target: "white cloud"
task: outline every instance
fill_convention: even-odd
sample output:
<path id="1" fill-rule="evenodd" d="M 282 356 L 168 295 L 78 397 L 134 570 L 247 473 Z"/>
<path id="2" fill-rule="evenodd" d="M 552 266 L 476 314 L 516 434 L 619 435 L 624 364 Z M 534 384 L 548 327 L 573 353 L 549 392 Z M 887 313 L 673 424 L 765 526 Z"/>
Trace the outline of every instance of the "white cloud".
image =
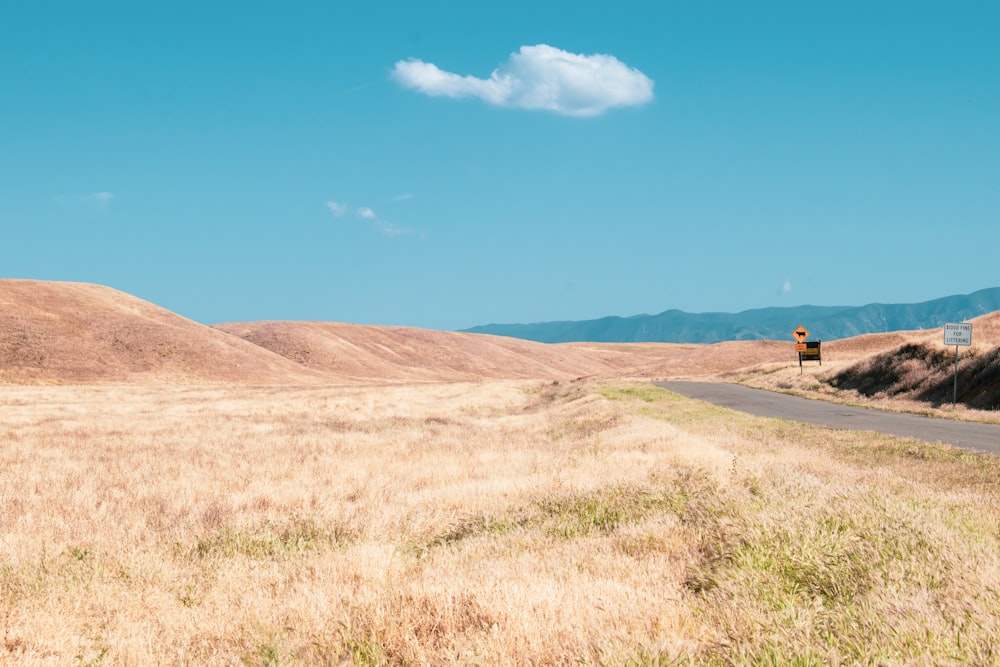
<path id="1" fill-rule="evenodd" d="M 462 76 L 439 69 L 436 65 L 416 59 L 405 61 L 399 61 L 395 64 L 392 75 L 398 83 L 428 95 L 437 96 L 459 97 L 474 96 L 496 105 L 503 106 L 511 94 L 511 81 L 509 77 L 499 77 L 497 71 L 487 80 L 469 76 Z"/>
<path id="2" fill-rule="evenodd" d="M 408 200 L 413 199 L 415 195 L 411 193 L 404 193 L 391 198 L 392 201 L 404 201 Z"/>
<path id="3" fill-rule="evenodd" d="M 464 97 L 477 97 L 494 106 L 550 111 L 565 115 L 583 117 L 600 115 L 612 108 L 641 105 L 652 100 L 654 82 L 639 70 L 629 67 L 613 56 L 600 54 L 584 55 L 572 53 L 540 43 L 534 46 L 523 46 L 485 79 L 443 71 L 434 64 L 415 59 L 396 62 L 391 74 L 392 78 L 403 86 L 431 96 Z"/>
<path id="4" fill-rule="evenodd" d="M 347 212 L 348 208 L 347 204 L 342 204 L 331 200 L 326 202 L 327 206 L 331 211 L 334 217 L 338 218 L 343 216 Z"/>
<path id="5" fill-rule="evenodd" d="M 791 281 L 787 280 L 782 284 L 782 293 L 787 294 L 791 293 L 793 289 Z"/>
<path id="6" fill-rule="evenodd" d="M 373 210 L 367 207 L 358 208 L 356 212 L 359 217 L 370 220 L 372 219 L 376 219 L 377 217 Z"/>

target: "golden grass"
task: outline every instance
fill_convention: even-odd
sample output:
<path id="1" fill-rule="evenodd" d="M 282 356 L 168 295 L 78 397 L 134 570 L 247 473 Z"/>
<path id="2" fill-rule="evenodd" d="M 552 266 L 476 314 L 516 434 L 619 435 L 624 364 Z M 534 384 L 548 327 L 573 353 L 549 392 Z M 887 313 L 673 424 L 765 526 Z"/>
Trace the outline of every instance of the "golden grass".
<path id="1" fill-rule="evenodd" d="M 838 432 L 740 415 L 640 384 L 497 382 L 380 387 L 5 387 L 0 407 L 0 665 L 566 664 L 992 664 L 1000 643 L 1000 522 L 996 459 L 890 437 Z"/>

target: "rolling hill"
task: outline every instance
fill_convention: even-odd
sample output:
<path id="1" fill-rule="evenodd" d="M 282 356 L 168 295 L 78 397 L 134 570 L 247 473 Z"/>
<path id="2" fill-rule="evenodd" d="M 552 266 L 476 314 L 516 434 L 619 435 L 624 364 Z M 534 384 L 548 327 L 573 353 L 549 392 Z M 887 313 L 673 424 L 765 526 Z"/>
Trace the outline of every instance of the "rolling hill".
<path id="1" fill-rule="evenodd" d="M 627 367 L 585 350 L 502 337 L 399 327 L 381 327 L 319 322 L 268 322 L 203 325 L 118 290 L 94 284 L 24 280 L 0 280 L 0 383 L 57 384 L 88 383 L 202 383 L 297 384 L 540 378 L 558 380 L 583 376 L 620 374 Z"/>
<path id="2" fill-rule="evenodd" d="M 273 321 L 203 325 L 110 287 L 82 283 L 0 279 L 0 383 L 223 383 L 272 384 L 461 381 L 489 379 L 551 379 L 649 377 L 704 374 L 746 365 L 790 360 L 790 343 L 733 341 L 713 345 L 621 344 L 574 344 L 552 345 L 510 337 L 398 327 L 355 325 L 329 322 Z"/>
<path id="3" fill-rule="evenodd" d="M 204 325 L 112 288 L 92 284 L 0 279 L 0 383 L 11 384 L 243 384 L 276 385 L 476 381 L 498 379 L 570 380 L 582 377 L 609 379 L 713 376 L 756 367 L 792 367 L 796 360 L 790 335 L 781 340 L 733 341 L 705 344 L 591 342 L 551 344 L 493 335 L 325 322 L 274 321 Z M 854 365 L 854 379 L 844 377 L 844 388 L 856 387 L 884 393 L 896 391 L 871 375 L 900 375 L 897 366 L 912 370 L 918 357 L 933 361 L 927 373 L 940 380 L 941 329 L 863 335 L 824 343 L 824 360 L 829 359 L 831 371 Z M 1000 311 L 973 319 L 975 345 L 961 368 L 987 379 L 995 376 L 996 349 L 1000 347 L 1000 316 Z M 938 401 L 939 386 L 930 393 L 910 392 L 906 394 Z M 987 395 L 975 400 L 984 405 L 996 405 Z"/>
<path id="4" fill-rule="evenodd" d="M 189 382 L 297 383 L 325 381 L 325 376 L 260 347 L 182 317 L 150 303 L 114 289 L 93 284 L 23 280 L 0 280 L 0 381 L 10 383 Z"/>
<path id="5" fill-rule="evenodd" d="M 275 321 L 214 325 L 218 330 L 245 340 L 328 376 L 346 380 L 450 381 L 539 378 L 565 379 L 588 375 L 608 374 L 615 367 L 600 356 L 580 349 L 566 346 L 554 346 L 512 338 L 401 327 L 371 326 L 321 322 L 293 322 Z"/>

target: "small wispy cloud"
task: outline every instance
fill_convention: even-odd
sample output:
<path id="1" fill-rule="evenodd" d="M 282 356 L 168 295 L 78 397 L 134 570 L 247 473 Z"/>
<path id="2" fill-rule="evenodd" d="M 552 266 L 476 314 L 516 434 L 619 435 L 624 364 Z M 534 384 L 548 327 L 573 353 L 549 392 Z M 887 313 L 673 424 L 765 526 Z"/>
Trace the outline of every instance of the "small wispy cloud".
<path id="1" fill-rule="evenodd" d="M 371 207 L 356 207 L 354 211 L 354 217 L 362 219 L 375 229 L 385 238 L 394 238 L 402 236 L 413 236 L 421 238 L 426 237 L 423 231 L 407 227 L 399 226 L 379 217 Z M 326 203 L 334 218 L 343 218 L 351 209 L 347 204 L 335 202 L 331 200 Z"/>
<path id="2" fill-rule="evenodd" d="M 402 86 L 430 96 L 476 97 L 493 106 L 548 111 L 564 115 L 582 117 L 601 115 L 610 109 L 645 104 L 653 99 L 654 81 L 637 69 L 628 66 L 613 56 L 602 54 L 585 55 L 572 53 L 545 44 L 523 46 L 492 72 L 486 79 L 456 74 L 442 70 L 434 64 L 415 59 L 396 62 L 390 76 Z"/>
<path id="3" fill-rule="evenodd" d="M 355 86 L 341 93 L 342 96 L 350 95 L 365 89 L 373 86 L 373 83 L 364 83 Z"/>
<path id="4" fill-rule="evenodd" d="M 391 198 L 391 201 L 397 202 L 400 201 L 404 201 L 408 200 L 413 199 L 415 195 L 411 193 L 405 193 L 403 194 L 397 195 Z"/>
<path id="5" fill-rule="evenodd" d="M 421 238 L 426 236 L 422 231 L 410 228 L 398 226 L 384 220 L 377 219 L 372 221 L 374 226 L 384 238 L 395 238 L 401 236 L 413 236 Z"/>
<path id="6" fill-rule="evenodd" d="M 782 294 L 790 294 L 793 290 L 792 284 L 790 280 L 786 280 L 783 284 L 781 290 Z"/>
<path id="7" fill-rule="evenodd" d="M 329 208 L 335 218 L 339 218 L 346 214 L 349 209 L 347 205 L 330 200 L 326 202 L 327 207 Z"/>

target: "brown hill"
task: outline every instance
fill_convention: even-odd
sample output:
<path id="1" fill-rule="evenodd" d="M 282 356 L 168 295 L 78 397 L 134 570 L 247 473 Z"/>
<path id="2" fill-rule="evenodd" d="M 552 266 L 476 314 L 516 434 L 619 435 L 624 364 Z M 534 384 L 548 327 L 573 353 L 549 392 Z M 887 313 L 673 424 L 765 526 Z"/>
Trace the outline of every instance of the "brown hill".
<path id="1" fill-rule="evenodd" d="M 268 384 L 422 381 L 460 381 L 486 379 L 656 378 L 716 375 L 761 365 L 796 364 L 792 341 L 736 341 L 708 345 L 653 343 L 631 344 L 591 343 L 546 344 L 491 335 L 317 322 L 273 322 L 233 323 L 207 327 L 112 288 L 95 285 L 22 280 L 0 280 L 0 382 L 18 383 L 167 382 L 176 383 L 230 382 Z M 824 344 L 824 358 L 840 366 L 884 354 L 910 343 L 940 345 L 941 329 L 928 331 L 876 334 Z M 975 350 L 986 353 L 1000 345 L 1000 312 L 973 319 Z"/>
<path id="2" fill-rule="evenodd" d="M 489 335 L 438 331 L 401 327 L 371 326 L 321 322 L 263 322 L 219 324 L 214 328 L 246 340 L 316 371 L 347 380 L 452 381 L 486 379 L 565 379 L 611 373 L 616 368 L 600 356 L 577 348 Z"/>
<path id="3" fill-rule="evenodd" d="M 973 325 L 973 342 L 975 346 L 991 348 L 1000 347 L 1000 311 L 998 311 L 971 319 L 969 322 Z M 938 340 L 942 340 L 942 329 L 935 330 Z"/>
<path id="4" fill-rule="evenodd" d="M 0 383 L 99 383 L 103 382 L 295 384 L 388 381 L 441 381 L 520 378 L 559 379 L 606 373 L 612 369 L 603 359 L 574 349 L 500 337 L 403 328 L 308 322 L 269 322 L 205 326 L 120 291 L 94 284 L 24 280 L 0 280 Z"/>
<path id="5" fill-rule="evenodd" d="M 111 288 L 91 284 L 22 280 L 0 280 L 0 381 L 10 383 L 177 382 L 239 382 L 260 383 L 317 382 L 323 379 L 321 375 L 261 348 L 185 318 L 147 302 Z"/>
<path id="6" fill-rule="evenodd" d="M 336 323 L 272 321 L 215 325 L 218 329 L 237 336 L 311 368 L 347 379 L 452 380 L 540 378 L 545 379 L 569 379 L 582 376 L 602 378 L 652 378 L 709 375 L 765 363 L 791 363 L 795 358 L 792 341 L 736 341 L 711 344 L 635 343 L 568 343 L 550 344 L 493 335 L 434 331 L 413 328 L 369 326 Z"/>

